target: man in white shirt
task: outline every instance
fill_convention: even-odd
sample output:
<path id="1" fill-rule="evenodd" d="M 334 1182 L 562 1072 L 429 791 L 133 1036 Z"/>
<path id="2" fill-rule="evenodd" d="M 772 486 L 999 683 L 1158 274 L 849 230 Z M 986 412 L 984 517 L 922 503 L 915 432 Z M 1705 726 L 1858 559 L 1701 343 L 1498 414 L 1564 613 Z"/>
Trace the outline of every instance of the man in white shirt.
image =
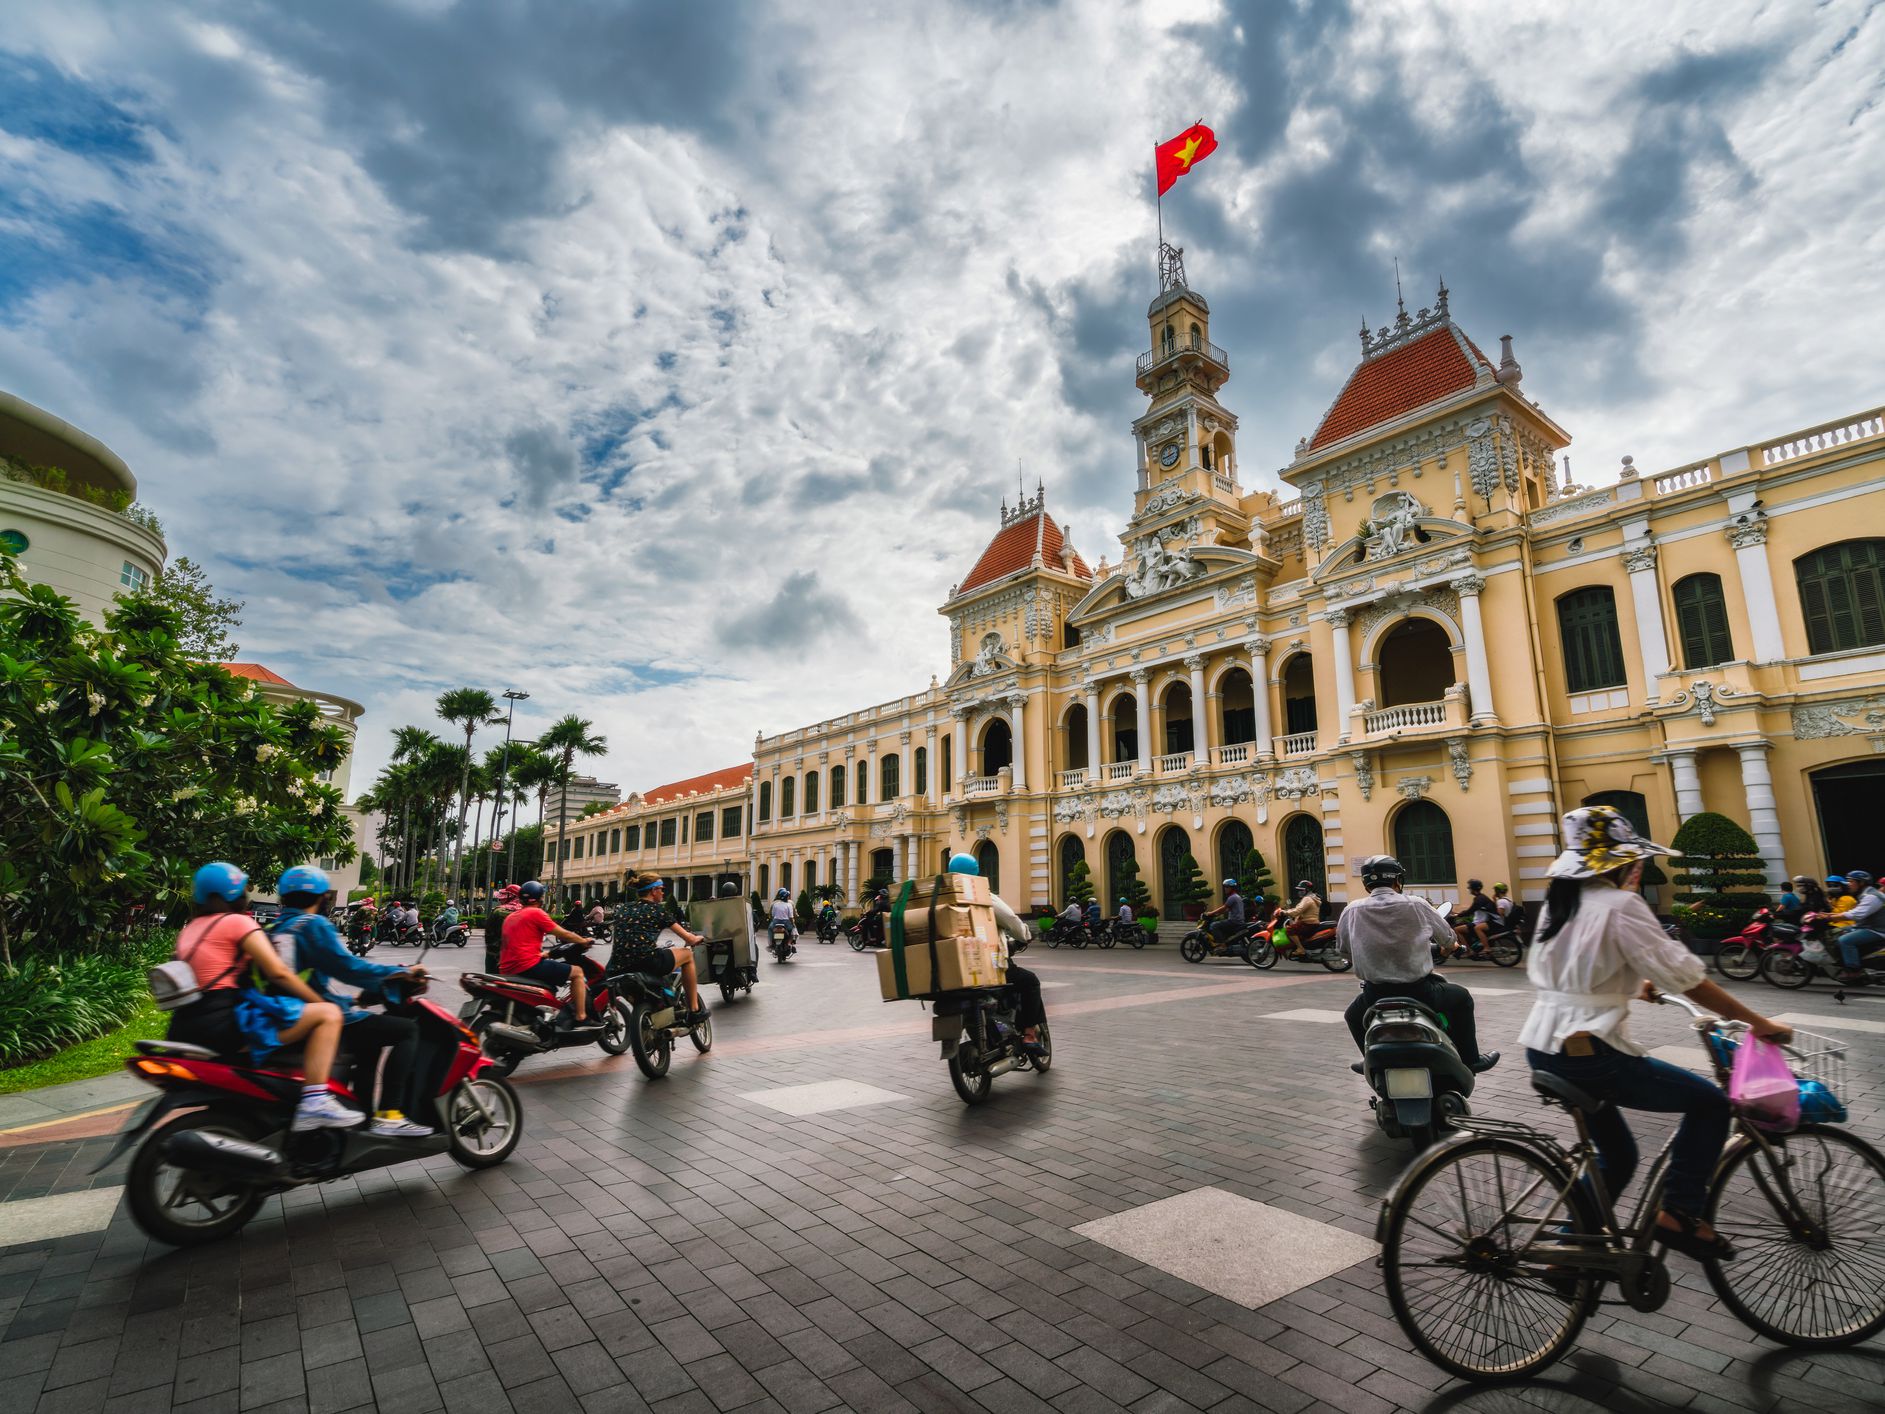
<path id="1" fill-rule="evenodd" d="M 1432 951 L 1437 946 L 1446 954 L 1456 947 L 1448 917 L 1423 901 L 1403 894 L 1404 868 L 1392 856 L 1376 855 L 1361 862 L 1360 875 L 1369 896 L 1345 907 L 1337 922 L 1337 947 L 1352 958 L 1361 989 L 1344 1014 L 1358 1050 L 1364 1050 L 1364 1020 L 1369 1007 L 1384 998 L 1401 997 L 1421 1002 L 1446 1019 L 1449 1036 L 1464 1062 L 1477 1073 L 1490 1069 L 1499 1059 L 1499 1052 L 1479 1053 L 1473 999 L 1465 989 L 1433 975 Z"/>

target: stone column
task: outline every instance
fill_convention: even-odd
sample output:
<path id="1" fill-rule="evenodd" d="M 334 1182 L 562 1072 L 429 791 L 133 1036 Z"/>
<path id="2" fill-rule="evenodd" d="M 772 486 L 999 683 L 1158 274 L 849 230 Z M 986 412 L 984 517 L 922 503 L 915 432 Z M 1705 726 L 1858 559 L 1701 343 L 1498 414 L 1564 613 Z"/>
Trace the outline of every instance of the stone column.
<path id="1" fill-rule="evenodd" d="M 1465 576 L 1453 582 L 1461 608 L 1470 701 L 1470 721 L 1474 724 L 1496 721 L 1484 628 L 1479 599 L 1485 587 L 1484 577 L 1475 574 Z"/>
<path id="2" fill-rule="evenodd" d="M 878 772 L 877 742 L 873 736 L 867 743 L 867 754 L 864 779 L 866 783 L 865 790 L 860 798 L 864 802 L 876 801 L 881 803 L 881 778 Z"/>
<path id="3" fill-rule="evenodd" d="M 1658 551 L 1654 543 L 1645 543 L 1624 551 L 1623 560 L 1629 579 L 1644 678 L 1646 702 L 1658 702 L 1659 677 L 1670 670 L 1671 660 L 1666 636 L 1656 570 Z"/>
<path id="4" fill-rule="evenodd" d="M 1007 699 L 1013 747 L 1012 777 L 1014 790 L 1023 792 L 1027 790 L 1025 764 L 1026 750 L 1025 719 L 1026 695 L 1019 693 Z"/>
<path id="5" fill-rule="evenodd" d="M 1705 808 L 1694 749 L 1670 750 L 1666 754 L 1673 774 L 1678 820 L 1684 821 L 1691 816 L 1702 812 Z"/>
<path id="6" fill-rule="evenodd" d="M 1254 749 L 1260 758 L 1271 758 L 1275 754 L 1270 707 L 1270 687 L 1267 670 L 1267 657 L 1268 641 L 1260 636 L 1249 639 L 1247 645 L 1251 658 L 1255 735 Z"/>
<path id="7" fill-rule="evenodd" d="M 1776 661 L 1786 657 L 1771 572 L 1765 550 L 1767 524 L 1764 512 L 1751 505 L 1743 510 L 1735 506 L 1742 496 L 1731 499 L 1730 510 L 1738 512 L 1725 532 L 1734 552 L 1753 639 L 1751 659 L 1756 662 Z"/>
<path id="8" fill-rule="evenodd" d="M 1085 685 L 1085 693 L 1088 770 L 1087 778 L 1089 782 L 1098 782 L 1101 778 L 1102 750 L 1102 732 L 1099 714 L 1100 696 L 1098 685 L 1090 682 Z"/>
<path id="9" fill-rule="evenodd" d="M 1193 713 L 1194 762 L 1209 763 L 1211 734 L 1209 730 L 1209 713 L 1204 691 L 1205 685 L 1204 677 L 1205 659 L 1202 654 L 1186 657 L 1184 664 L 1188 671 Z"/>
<path id="10" fill-rule="evenodd" d="M 844 874 L 843 883 L 845 898 L 854 903 L 858 901 L 858 844 L 854 841 L 846 841 L 841 843 L 844 865 Z"/>
<path id="11" fill-rule="evenodd" d="M 953 720 L 953 766 L 956 777 L 956 796 L 959 802 L 966 797 L 968 780 L 970 776 L 967 739 L 967 709 L 953 706 L 951 713 Z"/>
<path id="12" fill-rule="evenodd" d="M 940 763 L 938 755 L 938 739 L 935 725 L 928 725 L 925 730 L 925 747 L 927 802 L 932 810 L 938 808 L 940 800 Z"/>
<path id="13" fill-rule="evenodd" d="M 1738 746 L 1743 784 L 1749 807 L 1750 830 L 1762 854 L 1769 890 L 1777 894 L 1786 887 L 1788 876 L 1785 866 L 1785 850 L 1772 781 L 1767 760 L 1769 745 L 1765 740 Z"/>
<path id="14" fill-rule="evenodd" d="M 1336 682 L 1338 741 L 1345 742 L 1349 739 L 1353 709 L 1355 704 L 1353 656 L 1349 632 L 1350 615 L 1347 611 L 1338 609 L 1329 612 L 1326 616 L 1332 635 L 1332 649 Z"/>
<path id="15" fill-rule="evenodd" d="M 1134 685 L 1136 710 L 1137 748 L 1137 774 L 1141 776 L 1149 775 L 1151 768 L 1151 735 L 1150 704 L 1148 694 L 1148 672 L 1144 669 L 1134 669 L 1129 676 Z"/>

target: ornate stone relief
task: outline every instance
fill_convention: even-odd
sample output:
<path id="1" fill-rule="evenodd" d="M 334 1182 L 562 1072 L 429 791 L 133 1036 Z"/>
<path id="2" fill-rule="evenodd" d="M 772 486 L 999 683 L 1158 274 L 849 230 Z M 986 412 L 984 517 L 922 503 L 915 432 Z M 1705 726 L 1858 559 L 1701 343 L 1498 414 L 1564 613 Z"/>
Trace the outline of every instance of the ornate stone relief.
<path id="1" fill-rule="evenodd" d="M 1374 782 L 1374 775 L 1367 751 L 1356 751 L 1350 753 L 1354 768 L 1355 779 L 1364 801 L 1371 799 Z"/>
<path id="2" fill-rule="evenodd" d="M 996 825 L 999 830 L 1006 832 L 1009 824 L 1010 806 L 1006 800 L 998 800 L 995 806 Z"/>
<path id="3" fill-rule="evenodd" d="M 1472 421 L 1467 428 L 1469 477 L 1474 490 L 1482 499 L 1489 499 L 1498 487 L 1498 450 L 1493 433 L 1493 420 L 1483 418 Z"/>
<path id="4" fill-rule="evenodd" d="M 1470 551 L 1462 549 L 1422 558 L 1414 567 L 1414 574 L 1428 576 L 1442 573 L 1449 569 L 1468 565 L 1472 563 L 1472 555 Z"/>
<path id="5" fill-rule="evenodd" d="M 1366 558 L 1371 561 L 1389 559 L 1397 556 L 1415 544 L 1414 532 L 1425 509 L 1410 493 L 1396 491 L 1378 498 L 1371 508 L 1370 518 L 1365 525 Z"/>
<path id="6" fill-rule="evenodd" d="M 1304 538 L 1304 528 L 1301 519 L 1277 529 L 1264 529 L 1267 544 L 1264 551 L 1272 558 L 1283 559 L 1302 553 Z"/>
<path id="7" fill-rule="evenodd" d="M 1313 768 L 1305 766 L 1295 766 L 1284 769 L 1278 776 L 1275 783 L 1274 792 L 1280 798 L 1299 800 L 1320 793 L 1320 785 Z"/>
<path id="8" fill-rule="evenodd" d="M 1410 801 L 1423 799 L 1433 784 L 1433 777 L 1425 775 L 1402 778 L 1396 785 L 1396 789 L 1403 798 Z"/>
<path id="9" fill-rule="evenodd" d="M 1253 576 L 1243 576 L 1235 586 L 1221 586 L 1215 591 L 1214 600 L 1216 609 L 1225 610 L 1250 606 L 1256 603 L 1256 589 Z"/>
<path id="10" fill-rule="evenodd" d="M 1064 796 L 1056 799 L 1053 808 L 1053 819 L 1058 824 L 1070 824 L 1079 821 L 1083 815 L 1083 805 L 1080 797 Z"/>
<path id="11" fill-rule="evenodd" d="M 1152 796 L 1151 807 L 1156 812 L 1167 814 L 1175 813 L 1185 807 L 1189 801 L 1189 794 L 1184 786 L 1174 783 L 1169 783 L 1157 787 Z"/>
<path id="12" fill-rule="evenodd" d="M 1818 739 L 1850 735 L 1885 733 L 1885 693 L 1865 697 L 1835 700 L 1793 707 L 1791 715 L 1794 735 L 1801 739 Z M 1863 725 L 1842 719 L 1857 718 Z"/>
<path id="13" fill-rule="evenodd" d="M 1658 556 L 1658 547 L 1651 543 L 1623 553 L 1623 563 L 1627 572 L 1634 573 L 1654 570 Z"/>
<path id="14" fill-rule="evenodd" d="M 1451 769 L 1462 793 L 1467 792 L 1474 768 L 1468 752 L 1468 742 L 1464 737 L 1448 738 L 1446 743 Z"/>
<path id="15" fill-rule="evenodd" d="M 1670 699 L 1668 705 L 1674 707 L 1684 707 L 1686 703 L 1699 717 L 1704 727 L 1714 726 L 1717 710 L 1723 699 L 1750 695 L 1737 692 L 1725 686 L 1719 686 L 1707 681 L 1693 681 L 1685 692 L 1680 692 Z M 1796 736 L 1807 735 L 1796 728 Z M 1796 709 L 1796 724 L 1800 709 Z"/>
<path id="16" fill-rule="evenodd" d="M 1319 551 L 1331 538 L 1330 521 L 1326 505 L 1319 490 L 1313 494 L 1306 492 L 1303 498 L 1304 510 L 1301 531 L 1304 542 L 1313 550 Z"/>
<path id="17" fill-rule="evenodd" d="M 1534 526 L 1543 525 L 1565 518 L 1584 514 L 1615 501 L 1615 488 L 1604 489 L 1557 502 L 1530 513 L 1528 520 Z"/>
<path id="18" fill-rule="evenodd" d="M 1765 544 L 1767 536 L 1767 519 L 1764 510 L 1754 509 L 1736 516 L 1725 530 L 1726 537 L 1734 549 L 1746 548 Z"/>
<path id="19" fill-rule="evenodd" d="M 1151 495 L 1137 519 L 1144 519 L 1163 514 L 1191 502 L 1202 499 L 1202 493 L 1194 489 L 1189 490 L 1174 486 Z"/>
<path id="20" fill-rule="evenodd" d="M 1415 591 L 1404 591 L 1386 596 L 1355 611 L 1358 628 L 1364 637 L 1372 627 L 1383 619 L 1404 614 L 1417 607 L 1424 607 L 1437 611 L 1457 623 L 1459 618 L 1458 595 L 1451 585 L 1438 585 Z"/>
<path id="21" fill-rule="evenodd" d="M 1189 548 L 1181 545 L 1175 550 L 1156 537 L 1148 536 L 1138 549 L 1136 563 L 1126 580 L 1125 591 L 1128 598 L 1137 599 L 1168 590 L 1204 573 L 1204 566 L 1193 557 Z"/>

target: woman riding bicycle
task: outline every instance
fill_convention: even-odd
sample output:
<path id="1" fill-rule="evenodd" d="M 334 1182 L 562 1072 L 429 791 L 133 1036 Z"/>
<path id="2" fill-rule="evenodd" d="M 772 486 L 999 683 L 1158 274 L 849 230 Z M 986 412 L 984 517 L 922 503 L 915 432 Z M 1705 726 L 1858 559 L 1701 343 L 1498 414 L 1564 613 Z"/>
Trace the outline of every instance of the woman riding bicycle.
<path id="1" fill-rule="evenodd" d="M 1686 996 L 1715 1013 L 1747 1023 L 1759 1037 L 1785 1041 L 1790 1029 L 1753 1011 L 1707 978 L 1703 961 L 1669 938 L 1637 891 L 1645 860 L 1675 851 L 1638 837 L 1628 820 L 1612 806 L 1591 806 L 1572 811 L 1561 820 L 1566 848 L 1549 869 L 1549 887 L 1527 970 L 1538 996 L 1520 1036 L 1532 1068 L 1562 1077 L 1607 1105 L 1587 1118 L 1605 1185 L 1614 1202 L 1633 1176 L 1638 1156 L 1633 1134 L 1616 1107 L 1683 1115 L 1671 1149 L 1664 1208 L 1657 1214 L 1658 1241 L 1699 1260 L 1732 1258 L 1734 1249 L 1702 1219 L 1708 1182 L 1731 1125 L 1730 1103 L 1719 1087 L 1691 1071 L 1651 1058 L 1628 1034 L 1629 1003 L 1654 987 Z"/>

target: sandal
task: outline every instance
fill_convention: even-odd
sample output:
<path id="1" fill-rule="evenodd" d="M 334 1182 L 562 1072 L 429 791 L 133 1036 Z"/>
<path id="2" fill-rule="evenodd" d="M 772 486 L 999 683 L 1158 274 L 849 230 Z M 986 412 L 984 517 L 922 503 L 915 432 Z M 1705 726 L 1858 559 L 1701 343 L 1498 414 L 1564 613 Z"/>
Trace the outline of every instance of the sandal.
<path id="1" fill-rule="evenodd" d="M 1653 1239 L 1700 1262 L 1732 1260 L 1736 1254 L 1732 1245 L 1717 1232 L 1712 1238 L 1703 1238 L 1698 1234 L 1699 1220 L 1684 1214 L 1665 1209 L 1659 1216 L 1672 1218 L 1678 1226 L 1672 1228 L 1657 1220 Z"/>

